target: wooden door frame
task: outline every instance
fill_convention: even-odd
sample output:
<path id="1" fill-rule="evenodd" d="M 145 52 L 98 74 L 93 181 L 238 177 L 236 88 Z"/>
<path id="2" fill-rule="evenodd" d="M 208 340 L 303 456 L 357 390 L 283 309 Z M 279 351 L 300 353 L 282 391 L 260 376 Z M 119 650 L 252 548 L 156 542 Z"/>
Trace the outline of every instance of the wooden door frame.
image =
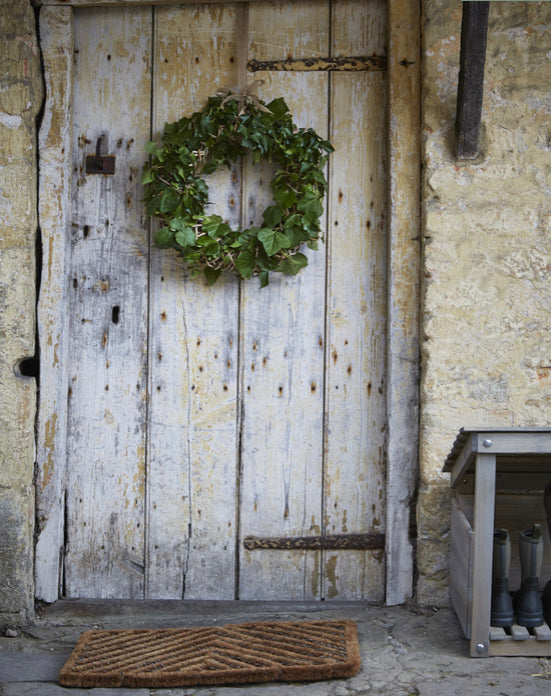
<path id="1" fill-rule="evenodd" d="M 419 341 L 420 200 L 420 0 L 387 0 L 388 18 L 389 209 L 387 336 L 387 409 L 388 419 L 386 505 L 386 604 L 394 605 L 403 603 L 413 595 L 414 550 L 410 538 L 410 518 L 418 471 Z M 67 416 L 67 376 L 64 369 L 67 347 L 67 325 L 65 313 L 67 289 L 64 274 L 68 252 L 66 236 L 59 233 L 69 224 L 72 155 L 73 7 L 134 6 L 181 4 L 197 4 L 203 2 L 239 2 L 247 0 L 34 0 L 34 5 L 40 7 L 41 43 L 47 99 L 45 112 L 40 129 L 39 207 L 43 252 L 43 284 L 38 309 L 40 333 L 41 361 L 50 368 L 41 372 L 41 395 L 39 405 L 37 443 L 38 461 L 43 463 L 36 483 L 40 490 L 38 516 L 40 532 L 36 550 L 36 596 L 50 603 L 59 597 L 60 559 L 51 549 L 62 549 L 64 542 L 64 457 Z"/>

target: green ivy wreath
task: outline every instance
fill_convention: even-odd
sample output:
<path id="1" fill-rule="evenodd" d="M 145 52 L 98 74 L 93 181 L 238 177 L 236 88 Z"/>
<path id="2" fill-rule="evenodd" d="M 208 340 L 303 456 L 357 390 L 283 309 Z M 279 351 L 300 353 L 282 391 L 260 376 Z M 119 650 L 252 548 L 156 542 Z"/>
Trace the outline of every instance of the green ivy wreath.
<path id="1" fill-rule="evenodd" d="M 266 104 L 247 88 L 210 97 L 204 109 L 165 126 L 161 144 L 150 142 L 145 145 L 152 158 L 145 166 L 143 180 L 147 216 L 157 216 L 163 225 L 154 236 L 157 247 L 177 249 L 194 278 L 203 272 L 208 284 L 214 283 L 222 271 L 227 270 L 242 278 L 259 277 L 261 287 L 267 285 L 269 271 L 294 275 L 307 265 L 307 257 L 299 251 L 303 243 L 315 250 L 320 236 L 320 218 L 323 212 L 322 201 L 327 185 L 324 169 L 328 154 L 334 150 L 328 141 L 321 138 L 311 129 L 297 129 L 283 97 Z M 234 230 L 218 215 L 205 213 L 209 189 L 203 177 L 224 165 L 229 166 L 251 151 L 254 163 L 264 160 L 279 166 L 270 185 L 274 202 L 264 210 L 262 226 Z"/>

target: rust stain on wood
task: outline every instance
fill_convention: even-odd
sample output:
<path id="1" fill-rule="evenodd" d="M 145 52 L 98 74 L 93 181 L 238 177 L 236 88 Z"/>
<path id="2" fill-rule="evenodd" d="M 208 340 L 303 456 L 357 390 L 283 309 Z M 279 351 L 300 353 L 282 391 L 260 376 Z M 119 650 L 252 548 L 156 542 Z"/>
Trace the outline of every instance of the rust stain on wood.
<path id="1" fill-rule="evenodd" d="M 337 578 L 336 571 L 338 556 L 331 556 L 327 561 L 325 569 L 326 579 L 329 586 L 327 590 L 327 598 L 332 599 L 338 595 L 337 584 Z"/>
<path id="2" fill-rule="evenodd" d="M 42 488 L 44 489 L 49 483 L 54 472 L 55 465 L 54 462 L 55 437 L 57 428 L 57 422 L 58 418 L 57 413 L 53 413 L 51 417 L 45 425 L 44 442 L 44 451 L 47 451 L 47 456 L 43 466 L 42 481 Z"/>

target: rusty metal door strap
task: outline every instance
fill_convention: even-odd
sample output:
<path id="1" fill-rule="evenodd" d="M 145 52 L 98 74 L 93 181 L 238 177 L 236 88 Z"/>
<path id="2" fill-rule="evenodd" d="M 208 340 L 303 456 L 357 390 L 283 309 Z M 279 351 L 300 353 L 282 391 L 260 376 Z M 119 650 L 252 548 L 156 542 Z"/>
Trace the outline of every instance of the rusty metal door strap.
<path id="1" fill-rule="evenodd" d="M 297 59 L 275 60 L 268 61 L 250 60 L 247 64 L 248 72 L 269 71 L 383 71 L 387 69 L 387 56 L 382 56 L 375 55 L 371 56 L 345 57 L 332 58 L 328 57 Z"/>
<path id="2" fill-rule="evenodd" d="M 304 537 L 244 537 L 244 548 L 248 550 L 376 550 L 385 548 L 385 534 L 365 533 L 363 534 L 345 534 Z"/>

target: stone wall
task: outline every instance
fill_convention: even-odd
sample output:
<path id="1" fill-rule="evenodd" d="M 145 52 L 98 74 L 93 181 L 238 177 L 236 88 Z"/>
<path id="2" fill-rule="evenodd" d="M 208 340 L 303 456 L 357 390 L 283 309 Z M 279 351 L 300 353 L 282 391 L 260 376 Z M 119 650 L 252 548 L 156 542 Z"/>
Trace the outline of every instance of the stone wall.
<path id="1" fill-rule="evenodd" d="M 0 83 L 0 340 L 2 347 L 0 357 L 0 625 L 23 622 L 32 612 L 33 605 L 34 439 L 36 388 L 35 379 L 21 375 L 19 365 L 21 360 L 34 354 L 35 312 L 35 241 L 37 225 L 36 172 L 36 135 L 35 120 L 42 101 L 42 83 L 34 15 L 29 0 L 0 0 L 0 32 L 1 58 Z"/>
<path id="2" fill-rule="evenodd" d="M 491 2 L 484 91 L 482 152 L 478 161 L 460 162 L 454 158 L 454 132 L 462 5 L 448 0 L 425 0 L 423 119 L 424 152 L 423 211 L 424 257 L 422 324 L 422 359 L 420 468 L 421 482 L 418 512 L 418 573 L 417 598 L 420 603 L 447 603 L 448 490 L 448 475 L 441 475 L 441 467 L 460 426 L 532 426 L 549 424 L 551 401 L 551 51 L 551 2 Z"/>

